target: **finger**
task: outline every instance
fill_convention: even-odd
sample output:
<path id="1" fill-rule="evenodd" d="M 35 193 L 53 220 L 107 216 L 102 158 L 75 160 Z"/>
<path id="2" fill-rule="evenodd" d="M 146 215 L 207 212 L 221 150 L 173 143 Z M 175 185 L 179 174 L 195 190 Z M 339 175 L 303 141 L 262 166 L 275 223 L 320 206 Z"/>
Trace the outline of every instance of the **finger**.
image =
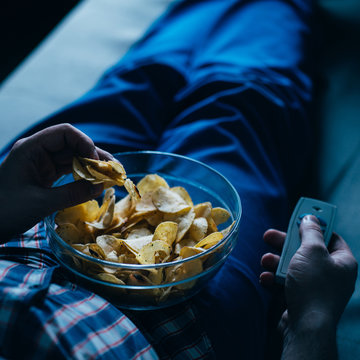
<path id="1" fill-rule="evenodd" d="M 79 130 L 69 124 L 61 124 L 49 127 L 35 134 L 28 138 L 31 143 L 35 143 L 39 145 L 49 152 L 57 152 L 66 149 L 72 150 L 72 152 L 76 155 L 98 159 L 98 155 L 93 141 L 86 135 Z"/>
<path id="2" fill-rule="evenodd" d="M 54 162 L 59 165 L 72 165 L 74 154 L 73 150 L 68 148 L 65 148 L 61 150 L 60 151 L 51 153 L 51 156 Z"/>
<path id="3" fill-rule="evenodd" d="M 355 268 L 357 267 L 357 263 L 355 258 L 351 250 L 342 237 L 337 234 L 334 233 L 330 242 L 329 247 L 329 251 L 332 258 L 337 264 L 342 264 L 347 266 L 350 268 Z"/>
<path id="4" fill-rule="evenodd" d="M 57 178 L 53 180 L 55 180 L 59 178 L 59 177 L 63 175 L 72 173 L 73 167 L 72 169 L 72 164 L 68 164 L 70 165 L 60 165 L 56 167 L 57 173 L 56 172 Z"/>
<path id="5" fill-rule="evenodd" d="M 300 226 L 300 235 L 302 243 L 301 246 L 310 247 L 316 246 L 326 248 L 324 241 L 323 234 L 321 230 L 320 225 L 318 220 L 315 216 L 311 215 L 306 215 L 302 220 Z"/>
<path id="6" fill-rule="evenodd" d="M 268 288 L 272 287 L 274 284 L 274 278 L 275 278 L 273 273 L 271 272 L 262 272 L 260 275 L 259 281 L 261 285 Z"/>
<path id="7" fill-rule="evenodd" d="M 103 190 L 103 184 L 98 184 L 94 185 L 87 181 L 83 180 L 77 181 L 61 186 L 47 189 L 46 194 L 45 206 L 47 214 L 51 214 L 52 212 L 76 205 L 97 197 L 100 196 Z"/>
<path id="8" fill-rule="evenodd" d="M 51 181 L 56 175 L 56 169 L 52 160 L 48 153 L 39 149 L 38 149 L 32 153 L 31 152 L 27 155 L 32 159 L 29 163 L 34 165 L 30 175 L 34 177 L 40 184 L 45 185 L 51 182 Z"/>
<path id="9" fill-rule="evenodd" d="M 335 233 L 333 233 L 332 236 L 331 240 L 328 247 L 330 253 L 332 253 L 338 251 L 342 251 L 351 252 L 350 248 L 349 247 L 346 243 L 342 237 Z"/>
<path id="10" fill-rule="evenodd" d="M 278 266 L 280 260 L 280 256 L 270 253 L 264 254 L 261 260 L 261 264 L 267 271 L 276 272 L 276 270 Z"/>
<path id="11" fill-rule="evenodd" d="M 113 156 L 113 155 L 108 152 L 104 150 L 99 148 L 100 147 L 96 147 L 96 150 L 98 154 L 100 160 L 104 160 L 108 161 L 112 160 L 116 160 Z"/>
<path id="12" fill-rule="evenodd" d="M 284 243 L 285 241 L 286 234 L 287 233 L 272 229 L 270 229 L 265 232 L 263 237 L 265 242 L 272 246 L 273 247 L 277 250 L 281 251 Z"/>
<path id="13" fill-rule="evenodd" d="M 278 325 L 278 331 L 283 334 L 285 334 L 286 330 L 288 327 L 288 321 L 289 323 L 288 314 L 288 310 L 285 310 L 282 316 Z"/>

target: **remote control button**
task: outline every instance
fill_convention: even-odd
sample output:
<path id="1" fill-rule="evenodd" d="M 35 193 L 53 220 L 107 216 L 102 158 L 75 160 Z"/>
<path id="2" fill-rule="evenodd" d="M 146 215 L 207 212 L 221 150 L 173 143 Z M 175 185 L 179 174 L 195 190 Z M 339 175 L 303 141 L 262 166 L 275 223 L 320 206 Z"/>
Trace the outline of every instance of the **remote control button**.
<path id="1" fill-rule="evenodd" d="M 298 217 L 296 222 L 298 227 L 299 227 L 303 218 L 308 215 L 313 215 L 309 213 L 304 213 L 299 216 Z"/>
<path id="2" fill-rule="evenodd" d="M 322 218 L 313 214 L 309 213 L 305 213 L 298 216 L 296 223 L 299 228 L 300 225 L 302 220 L 305 216 L 310 215 L 316 216 L 317 220 L 318 219 L 320 226 L 321 229 L 324 234 L 327 226 L 327 225 L 326 221 Z"/>

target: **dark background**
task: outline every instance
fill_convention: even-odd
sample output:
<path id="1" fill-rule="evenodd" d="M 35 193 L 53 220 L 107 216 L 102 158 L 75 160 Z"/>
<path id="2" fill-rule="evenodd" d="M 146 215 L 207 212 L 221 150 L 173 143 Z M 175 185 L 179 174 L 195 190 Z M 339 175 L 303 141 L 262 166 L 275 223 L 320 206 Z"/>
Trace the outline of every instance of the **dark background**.
<path id="1" fill-rule="evenodd" d="M 0 81 L 1 83 L 7 76 L 41 41 L 61 20 L 80 0 L 0 0 L 1 46 Z"/>

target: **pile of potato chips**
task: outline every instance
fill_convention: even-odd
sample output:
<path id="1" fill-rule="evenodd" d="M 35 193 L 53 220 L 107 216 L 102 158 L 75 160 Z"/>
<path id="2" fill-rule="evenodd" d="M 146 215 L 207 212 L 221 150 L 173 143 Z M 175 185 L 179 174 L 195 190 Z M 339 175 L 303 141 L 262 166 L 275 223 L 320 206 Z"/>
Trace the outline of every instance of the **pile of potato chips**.
<path id="1" fill-rule="evenodd" d="M 73 164 L 74 179 L 85 179 L 94 183 L 103 182 L 106 189 L 101 206 L 94 200 L 57 212 L 55 219 L 57 234 L 75 249 L 92 257 L 116 263 L 148 265 L 163 263 L 169 263 L 190 257 L 203 252 L 215 245 L 228 233 L 232 225 L 220 231 L 218 226 L 230 219 L 230 213 L 225 209 L 218 207 L 213 208 L 210 202 L 195 204 L 184 187 L 170 187 L 165 179 L 155 174 L 150 174 L 141 179 L 136 186 L 128 179 L 122 165 L 114 161 L 108 162 L 77 158 Z M 193 260 L 167 267 L 143 269 L 136 270 L 87 263 L 84 270 L 93 277 L 112 283 L 126 285 L 156 285 L 176 282 L 203 272 L 203 259 L 198 257 Z M 130 194 L 119 200 L 116 199 L 113 185 L 124 185 Z M 183 289 L 194 286 L 194 282 L 189 282 L 177 287 Z"/>

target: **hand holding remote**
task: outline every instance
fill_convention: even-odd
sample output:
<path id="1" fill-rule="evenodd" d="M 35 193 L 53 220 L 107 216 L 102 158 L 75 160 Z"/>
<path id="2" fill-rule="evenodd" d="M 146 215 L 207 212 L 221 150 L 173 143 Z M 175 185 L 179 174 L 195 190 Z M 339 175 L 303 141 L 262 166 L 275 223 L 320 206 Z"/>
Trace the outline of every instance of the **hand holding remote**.
<path id="1" fill-rule="evenodd" d="M 292 258 L 289 265 L 285 283 L 285 295 L 287 307 L 279 324 L 284 336 L 284 347 L 283 358 L 300 359 L 304 358 L 311 359 L 336 359 L 336 325 L 353 291 L 357 274 L 357 263 L 349 248 L 340 236 L 333 234 L 328 249 L 326 248 L 320 224 L 316 217 L 307 215 L 301 220 L 300 231 L 301 245 Z M 274 283 L 274 274 L 279 264 L 280 256 L 268 253 L 262 257 L 262 264 L 268 271 L 263 272 L 260 277 L 261 283 L 268 286 Z M 275 230 L 268 230 L 264 235 L 264 240 L 279 249 L 283 246 L 286 234 Z"/>

